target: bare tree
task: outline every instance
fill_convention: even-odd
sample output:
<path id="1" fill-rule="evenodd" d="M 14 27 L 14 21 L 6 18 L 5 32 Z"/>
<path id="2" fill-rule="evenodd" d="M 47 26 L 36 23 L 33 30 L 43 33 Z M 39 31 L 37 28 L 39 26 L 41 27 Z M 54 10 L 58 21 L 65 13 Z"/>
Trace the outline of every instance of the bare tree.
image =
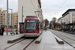
<path id="1" fill-rule="evenodd" d="M 49 22 L 46 18 L 45 20 L 45 28 L 48 24 L 49 26 Z"/>

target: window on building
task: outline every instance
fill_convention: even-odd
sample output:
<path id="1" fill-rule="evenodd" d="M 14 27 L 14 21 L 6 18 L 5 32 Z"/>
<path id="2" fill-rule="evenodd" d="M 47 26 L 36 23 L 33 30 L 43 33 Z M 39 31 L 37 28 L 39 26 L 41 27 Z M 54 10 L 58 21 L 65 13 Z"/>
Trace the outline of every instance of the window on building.
<path id="1" fill-rule="evenodd" d="M 72 22 L 75 22 L 75 18 L 72 18 Z"/>
<path id="2" fill-rule="evenodd" d="M 72 16 L 75 16 L 75 12 L 72 12 Z"/>

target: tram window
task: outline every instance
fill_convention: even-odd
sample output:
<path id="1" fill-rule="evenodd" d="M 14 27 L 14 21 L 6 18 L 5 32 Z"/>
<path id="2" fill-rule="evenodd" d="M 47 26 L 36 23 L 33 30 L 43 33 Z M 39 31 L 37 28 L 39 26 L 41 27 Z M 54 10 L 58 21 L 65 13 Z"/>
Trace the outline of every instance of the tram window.
<path id="1" fill-rule="evenodd" d="M 35 30 L 36 28 L 36 23 L 32 22 L 28 22 L 27 25 L 26 29 L 31 29 Z"/>
<path id="2" fill-rule="evenodd" d="M 40 23 L 39 20 L 38 23 Z"/>
<path id="3" fill-rule="evenodd" d="M 39 23 L 37 23 L 37 28 L 39 31 Z"/>

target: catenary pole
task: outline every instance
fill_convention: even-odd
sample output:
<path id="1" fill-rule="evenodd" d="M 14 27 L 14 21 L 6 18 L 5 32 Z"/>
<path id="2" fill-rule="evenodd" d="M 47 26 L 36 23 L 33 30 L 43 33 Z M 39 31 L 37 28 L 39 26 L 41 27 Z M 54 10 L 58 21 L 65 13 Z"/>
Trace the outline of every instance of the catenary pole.
<path id="1" fill-rule="evenodd" d="M 23 21 L 23 5 L 22 7 L 22 23 Z"/>
<path id="2" fill-rule="evenodd" d="M 8 34 L 8 0 L 7 1 L 7 36 Z"/>
<path id="3" fill-rule="evenodd" d="M 10 9 L 11 11 L 11 33 L 12 31 L 12 9 Z"/>

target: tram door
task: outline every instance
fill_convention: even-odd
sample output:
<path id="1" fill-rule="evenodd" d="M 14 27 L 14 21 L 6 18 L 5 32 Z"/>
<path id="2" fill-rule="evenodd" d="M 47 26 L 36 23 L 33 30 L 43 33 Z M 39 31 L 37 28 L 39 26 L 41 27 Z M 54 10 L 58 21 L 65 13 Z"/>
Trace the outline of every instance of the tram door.
<path id="1" fill-rule="evenodd" d="M 19 23 L 19 32 L 22 33 L 23 33 L 24 29 L 24 23 Z"/>

